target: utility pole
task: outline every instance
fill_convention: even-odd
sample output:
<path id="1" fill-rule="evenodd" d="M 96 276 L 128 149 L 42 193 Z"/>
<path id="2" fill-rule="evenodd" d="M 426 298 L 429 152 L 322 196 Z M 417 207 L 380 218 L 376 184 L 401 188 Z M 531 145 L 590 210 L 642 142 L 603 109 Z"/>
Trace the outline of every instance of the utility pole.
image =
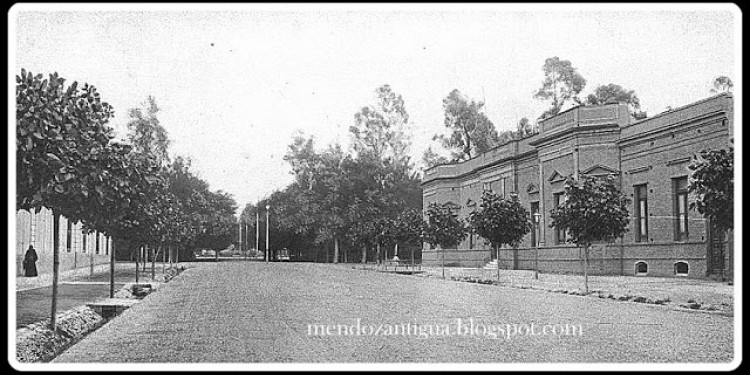
<path id="1" fill-rule="evenodd" d="M 265 207 L 266 207 L 266 261 L 268 264 L 270 255 L 269 250 L 269 236 L 270 216 L 270 205 L 267 204 Z"/>

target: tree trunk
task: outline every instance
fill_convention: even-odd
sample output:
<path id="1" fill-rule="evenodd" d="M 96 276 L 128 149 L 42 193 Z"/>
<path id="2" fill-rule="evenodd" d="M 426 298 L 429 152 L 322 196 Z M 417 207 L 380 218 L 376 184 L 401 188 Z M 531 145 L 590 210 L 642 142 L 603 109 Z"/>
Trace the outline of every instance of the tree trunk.
<path id="1" fill-rule="evenodd" d="M 500 260 L 499 245 L 497 244 L 495 244 L 496 261 L 497 279 L 498 285 L 500 282 Z"/>
<path id="2" fill-rule="evenodd" d="M 412 273 L 414 270 L 415 265 L 414 252 L 414 248 L 412 245 L 411 250 L 411 263 Z"/>
<path id="3" fill-rule="evenodd" d="M 114 298 L 114 285 L 115 261 L 116 243 L 115 239 L 115 235 L 113 233 L 112 238 L 113 238 L 112 243 L 110 255 L 110 298 Z"/>
<path id="4" fill-rule="evenodd" d="M 380 264 L 381 262 L 381 252 L 380 243 L 377 243 L 376 246 L 376 258 L 378 263 Z"/>
<path id="5" fill-rule="evenodd" d="M 442 278 L 445 279 L 445 248 L 444 250 L 442 246 L 440 246 L 441 256 L 441 262 L 442 274 Z"/>
<path id="6" fill-rule="evenodd" d="M 140 265 L 140 261 L 142 253 L 142 247 L 138 247 L 135 259 L 135 282 L 138 283 L 139 281 Z"/>
<path id="7" fill-rule="evenodd" d="M 142 268 L 143 266 L 142 270 L 144 273 L 144 275 L 146 271 L 146 267 L 148 259 L 148 254 L 149 246 L 147 245 L 143 247 L 143 252 L 142 263 L 143 261 Z"/>
<path id="8" fill-rule="evenodd" d="M 152 281 L 155 280 L 155 265 L 156 257 L 155 250 L 153 247 L 151 250 L 151 279 Z"/>
<path id="9" fill-rule="evenodd" d="M 51 317 L 50 328 L 53 332 L 56 332 L 56 321 L 58 288 L 59 268 L 59 240 L 60 214 L 53 209 L 53 269 L 52 292 Z"/>
<path id="10" fill-rule="evenodd" d="M 584 249 L 584 293 L 587 294 L 589 293 L 588 277 L 589 259 L 588 254 L 589 256 L 589 251 L 590 245 L 587 245 Z"/>
<path id="11" fill-rule="evenodd" d="M 362 246 L 361 257 L 361 263 L 363 264 L 367 263 L 366 262 L 367 246 Z"/>
<path id="12" fill-rule="evenodd" d="M 334 237 L 334 248 L 333 263 L 336 264 L 339 262 L 339 242 L 337 237 Z"/>
<path id="13" fill-rule="evenodd" d="M 165 273 L 166 267 L 166 254 L 169 250 L 172 247 L 168 245 L 164 250 L 163 248 L 162 257 L 162 272 Z"/>

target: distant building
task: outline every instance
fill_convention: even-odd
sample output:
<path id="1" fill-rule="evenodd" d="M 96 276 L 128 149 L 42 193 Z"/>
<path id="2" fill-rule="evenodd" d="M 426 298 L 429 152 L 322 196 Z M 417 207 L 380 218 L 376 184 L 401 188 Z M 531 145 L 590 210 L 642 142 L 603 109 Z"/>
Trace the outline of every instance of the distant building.
<path id="1" fill-rule="evenodd" d="M 593 249 L 590 258 L 591 274 L 706 277 L 711 276 L 731 277 L 733 253 L 731 235 L 727 243 L 710 232 L 703 216 L 687 207 L 692 198 L 686 191 L 690 171 L 686 168 L 694 154 L 703 149 L 726 149 L 733 136 L 733 98 L 731 93 L 724 93 L 641 120 L 632 119 L 625 104 L 574 107 L 539 123 L 539 134 L 502 145 L 462 163 L 441 165 L 426 170 L 422 184 L 424 207 L 434 202 L 455 204 L 462 218 L 474 210 L 485 189 L 507 196 L 514 191 L 529 211 L 542 213 L 538 229 L 527 235 L 518 249 L 501 249 L 499 262 L 502 269 L 533 269 L 536 251 L 540 271 L 580 273 L 578 250 L 574 245 L 565 242 L 564 233 L 548 226 L 551 221 L 549 211 L 562 200 L 565 176 L 615 174 L 623 191 L 632 199 L 629 230 L 620 241 Z M 445 252 L 445 263 L 473 267 L 495 260 L 488 243 L 471 234 L 455 249 Z M 441 259 L 435 250 L 424 249 L 423 264 L 440 264 Z"/>
<path id="2" fill-rule="evenodd" d="M 108 263 L 112 243 L 111 238 L 99 232 L 83 233 L 82 223 L 75 223 L 61 216 L 59 229 L 60 271 L 66 271 L 74 269 L 88 268 L 92 263 L 95 265 Z M 51 274 L 53 263 L 53 220 L 51 210 L 42 208 L 38 213 L 22 210 L 16 211 L 16 276 L 23 276 L 23 258 L 29 245 L 33 245 L 38 255 L 37 267 L 40 275 Z"/>

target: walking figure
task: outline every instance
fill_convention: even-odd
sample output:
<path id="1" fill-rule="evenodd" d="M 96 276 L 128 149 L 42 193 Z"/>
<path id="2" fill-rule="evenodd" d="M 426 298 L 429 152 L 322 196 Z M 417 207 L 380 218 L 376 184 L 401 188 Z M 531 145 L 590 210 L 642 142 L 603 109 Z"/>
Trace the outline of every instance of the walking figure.
<path id="1" fill-rule="evenodd" d="M 25 255 L 23 263 L 23 267 L 25 271 L 25 277 L 34 277 L 38 276 L 36 264 L 38 257 L 36 252 L 32 245 L 30 245 Z"/>

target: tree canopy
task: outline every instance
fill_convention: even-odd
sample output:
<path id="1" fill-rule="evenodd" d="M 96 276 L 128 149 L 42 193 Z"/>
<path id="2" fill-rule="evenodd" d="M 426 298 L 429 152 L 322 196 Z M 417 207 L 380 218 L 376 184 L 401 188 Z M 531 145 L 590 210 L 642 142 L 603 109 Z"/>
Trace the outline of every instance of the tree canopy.
<path id="1" fill-rule="evenodd" d="M 532 228 L 530 213 L 523 207 L 518 199 L 517 195 L 513 195 L 511 199 L 505 199 L 500 195 L 489 191 L 485 191 L 481 199 L 479 206 L 479 210 L 472 211 L 469 216 L 469 222 L 474 231 L 480 236 L 488 240 L 496 247 L 507 245 L 515 246 L 520 243 L 524 236 L 530 232 Z"/>
<path id="2" fill-rule="evenodd" d="M 440 140 L 443 146 L 451 151 L 454 160 L 467 160 L 490 149 L 499 144 L 498 131 L 483 111 L 484 103 L 468 99 L 461 94 L 459 90 L 455 89 L 443 99 L 444 119 L 444 125 L 452 132 L 447 136 L 436 136 L 435 139 Z"/>
<path id="3" fill-rule="evenodd" d="M 551 100 L 550 107 L 540 118 L 546 118 L 554 116 L 558 114 L 566 103 L 570 101 L 581 104 L 578 95 L 586 85 L 586 79 L 578 73 L 577 69 L 573 67 L 571 62 L 567 60 L 562 60 L 556 56 L 555 57 L 547 58 L 542 68 L 545 78 L 540 89 L 534 95 L 535 98 L 543 100 Z"/>
<path id="4" fill-rule="evenodd" d="M 690 208 L 696 210 L 710 220 L 713 226 L 723 232 L 733 229 L 734 207 L 733 195 L 734 191 L 734 172 L 733 168 L 734 156 L 733 147 L 727 149 L 715 150 L 704 150 L 695 156 L 688 168 L 692 171 L 688 190 L 695 195 L 695 199 L 690 204 Z"/>

